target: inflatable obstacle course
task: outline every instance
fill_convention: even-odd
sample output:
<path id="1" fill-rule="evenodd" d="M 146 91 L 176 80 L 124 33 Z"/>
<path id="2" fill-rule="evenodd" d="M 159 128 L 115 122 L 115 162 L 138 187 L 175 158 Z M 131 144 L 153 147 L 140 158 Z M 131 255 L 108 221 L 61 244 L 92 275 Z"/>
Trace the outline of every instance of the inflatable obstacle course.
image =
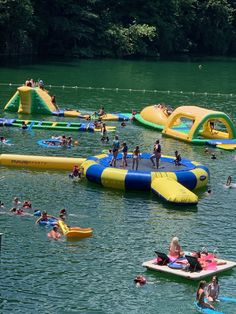
<path id="1" fill-rule="evenodd" d="M 55 111 L 57 111 L 57 109 L 53 103 L 51 101 L 51 97 L 47 92 L 43 90 L 38 87 L 33 88 L 25 86 L 22 86 L 18 88 L 16 92 L 6 105 L 4 109 L 4 111 L 14 112 L 28 114 L 51 114 Z"/>
<path id="2" fill-rule="evenodd" d="M 161 157 L 159 170 L 153 169 L 151 165 L 150 154 L 146 153 L 142 154 L 139 166 L 139 170 L 135 171 L 131 169 L 131 164 L 132 154 L 129 153 L 127 157 L 128 159 L 128 167 L 121 170 L 120 165 L 122 158 L 122 154 L 118 154 L 117 163 L 117 168 L 109 166 L 112 158 L 112 154 L 105 154 L 84 158 L 72 158 L 58 157 L 36 156 L 18 155 L 4 154 L 0 155 L 0 165 L 7 166 L 25 168 L 66 170 L 71 171 L 75 164 L 84 169 L 84 174 L 88 180 L 99 184 L 105 187 L 124 190 L 149 191 L 153 191 L 166 201 L 173 204 L 180 205 L 195 205 L 198 201 L 198 197 L 191 191 L 205 186 L 208 181 L 209 171 L 204 165 L 185 159 L 182 160 L 181 166 L 175 166 L 173 157 Z"/>
<path id="3" fill-rule="evenodd" d="M 95 127 L 94 123 L 84 123 L 68 122 L 64 121 L 60 122 L 56 121 L 46 121 L 28 120 L 14 119 L 0 118 L 0 126 L 14 127 L 21 128 L 22 128 L 22 123 L 25 123 L 27 127 L 26 130 L 37 129 L 57 130 L 62 131 L 80 131 L 97 132 L 101 132 L 101 127 Z M 115 131 L 116 127 L 114 126 L 106 126 L 107 131 L 110 132 Z"/>
<path id="4" fill-rule="evenodd" d="M 227 150 L 234 150 L 236 147 L 236 129 L 231 119 L 225 113 L 218 111 L 210 110 L 196 106 L 183 106 L 179 107 L 172 112 L 168 111 L 166 105 L 158 104 L 160 105 L 147 106 L 139 114 L 135 115 L 135 120 L 146 126 L 162 131 L 163 135 L 194 144 L 210 145 L 219 148 Z"/>
<path id="5" fill-rule="evenodd" d="M 90 117 L 94 120 L 98 119 L 99 117 L 98 115 L 81 114 L 80 110 L 68 109 L 61 109 L 52 102 L 52 99 L 48 92 L 42 88 L 36 87 L 20 86 L 16 92 L 5 106 L 4 111 L 14 112 L 18 113 L 27 114 L 43 114 L 60 116 L 67 117 L 75 117 L 84 119 L 88 119 Z M 112 113 L 107 113 L 99 118 L 104 121 L 128 121 L 132 114 Z"/>

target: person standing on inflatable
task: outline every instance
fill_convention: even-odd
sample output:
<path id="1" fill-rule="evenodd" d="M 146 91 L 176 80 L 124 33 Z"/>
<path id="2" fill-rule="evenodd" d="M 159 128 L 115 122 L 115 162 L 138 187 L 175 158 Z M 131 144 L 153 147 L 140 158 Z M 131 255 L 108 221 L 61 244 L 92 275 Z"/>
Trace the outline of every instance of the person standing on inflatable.
<path id="1" fill-rule="evenodd" d="M 152 163 L 154 168 L 156 167 L 158 170 L 159 166 L 159 161 L 161 157 L 161 146 L 159 140 L 156 140 L 156 141 L 153 148 L 153 153 L 150 158 L 150 159 Z M 154 158 L 156 161 L 156 166 L 154 160 Z"/>
<path id="2" fill-rule="evenodd" d="M 113 155 L 112 159 L 110 163 L 110 167 L 111 166 L 113 165 L 115 168 L 116 166 L 116 162 L 118 153 L 120 146 L 119 137 L 116 135 L 113 141 L 112 147 L 112 151 Z"/>

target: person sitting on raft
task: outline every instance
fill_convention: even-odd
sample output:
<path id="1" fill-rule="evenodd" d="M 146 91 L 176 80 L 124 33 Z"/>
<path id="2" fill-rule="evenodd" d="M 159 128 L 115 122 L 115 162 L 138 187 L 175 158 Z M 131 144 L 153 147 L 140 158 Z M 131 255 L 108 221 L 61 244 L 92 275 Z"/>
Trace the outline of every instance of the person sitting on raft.
<path id="1" fill-rule="evenodd" d="M 58 230 L 58 226 L 56 224 L 55 227 L 54 225 L 52 229 L 47 235 L 48 237 L 54 239 L 54 240 L 58 240 L 61 236 L 61 234 Z"/>
<path id="2" fill-rule="evenodd" d="M 181 164 L 181 155 L 177 152 L 179 151 L 175 151 L 175 155 L 176 159 L 174 161 L 176 166 L 180 166 Z"/>
<path id="3" fill-rule="evenodd" d="M 217 276 L 213 276 L 212 279 L 211 283 L 208 285 L 207 290 L 207 298 L 210 302 L 217 301 L 219 294 L 219 289 L 218 278 Z"/>
<path id="4" fill-rule="evenodd" d="M 169 254 L 168 254 L 170 258 L 175 259 L 176 259 L 183 256 L 184 254 L 184 252 L 183 252 L 181 247 L 179 243 L 179 239 L 177 237 L 173 237 L 170 244 L 169 249 Z"/>
<path id="5" fill-rule="evenodd" d="M 58 219 L 56 217 L 49 215 L 48 215 L 46 211 L 43 211 L 41 215 L 37 220 L 35 224 L 37 224 L 41 221 L 47 221 L 50 219 L 48 218 Z"/>
<path id="6" fill-rule="evenodd" d="M 199 285 L 197 290 L 196 297 L 197 305 L 202 308 L 208 308 L 214 310 L 216 309 L 210 304 L 206 302 L 205 301 L 205 297 L 206 297 L 204 289 L 205 289 L 206 285 L 206 281 L 203 281 L 203 280 L 199 282 Z"/>

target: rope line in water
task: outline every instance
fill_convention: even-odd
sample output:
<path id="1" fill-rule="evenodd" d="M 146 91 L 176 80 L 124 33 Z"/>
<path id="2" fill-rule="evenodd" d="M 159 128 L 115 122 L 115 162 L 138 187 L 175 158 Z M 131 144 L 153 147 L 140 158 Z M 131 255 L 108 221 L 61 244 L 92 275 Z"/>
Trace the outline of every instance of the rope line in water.
<path id="1" fill-rule="evenodd" d="M 86 90 L 107 91 L 111 91 L 120 92 L 118 91 L 126 92 L 147 93 L 171 94 L 177 94 L 197 96 L 208 96 L 229 97 L 236 97 L 236 94 L 230 93 L 231 94 L 223 93 L 201 92 L 197 92 L 191 91 L 193 92 L 179 91 L 173 91 L 169 90 L 165 91 L 159 90 L 154 89 L 154 90 L 145 89 L 117 88 L 96 87 L 86 86 L 75 86 L 57 85 L 53 85 L 49 84 L 51 85 L 45 85 L 46 88 L 58 88 L 67 89 Z M 17 86 L 22 86 L 22 84 L 14 83 L 0 83 L 0 86 L 10 86 L 8 87 Z"/>

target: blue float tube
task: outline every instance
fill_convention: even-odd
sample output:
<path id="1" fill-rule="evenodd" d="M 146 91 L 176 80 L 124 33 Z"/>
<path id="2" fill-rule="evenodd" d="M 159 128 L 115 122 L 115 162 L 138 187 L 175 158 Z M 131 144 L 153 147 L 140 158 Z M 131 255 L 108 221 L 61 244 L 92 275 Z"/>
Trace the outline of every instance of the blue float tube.
<path id="1" fill-rule="evenodd" d="M 70 148 L 73 146 L 71 145 L 67 146 L 61 145 L 61 141 L 57 139 L 44 139 L 37 141 L 38 145 L 39 145 L 45 148 Z M 54 143 L 53 145 L 48 144 L 47 142 Z"/>
<path id="2" fill-rule="evenodd" d="M 55 226 L 53 225 L 57 224 L 57 220 L 53 218 L 50 218 L 46 221 L 39 220 L 38 224 L 42 226 Z"/>
<path id="3" fill-rule="evenodd" d="M 195 301 L 194 303 L 195 307 L 196 308 L 198 312 L 206 314 L 223 314 L 225 313 L 221 312 L 207 308 L 204 308 L 198 305 L 199 304 Z"/>
<path id="4" fill-rule="evenodd" d="M 41 211 L 40 210 L 36 210 L 35 212 L 34 210 L 33 216 L 40 217 L 41 215 Z"/>
<path id="5" fill-rule="evenodd" d="M 180 257 L 182 258 L 179 258 L 170 263 L 167 264 L 168 267 L 174 269 L 184 269 L 186 266 L 186 264 L 178 263 L 178 261 L 182 261 L 186 260 L 186 261 L 188 260 L 184 257 Z"/>

